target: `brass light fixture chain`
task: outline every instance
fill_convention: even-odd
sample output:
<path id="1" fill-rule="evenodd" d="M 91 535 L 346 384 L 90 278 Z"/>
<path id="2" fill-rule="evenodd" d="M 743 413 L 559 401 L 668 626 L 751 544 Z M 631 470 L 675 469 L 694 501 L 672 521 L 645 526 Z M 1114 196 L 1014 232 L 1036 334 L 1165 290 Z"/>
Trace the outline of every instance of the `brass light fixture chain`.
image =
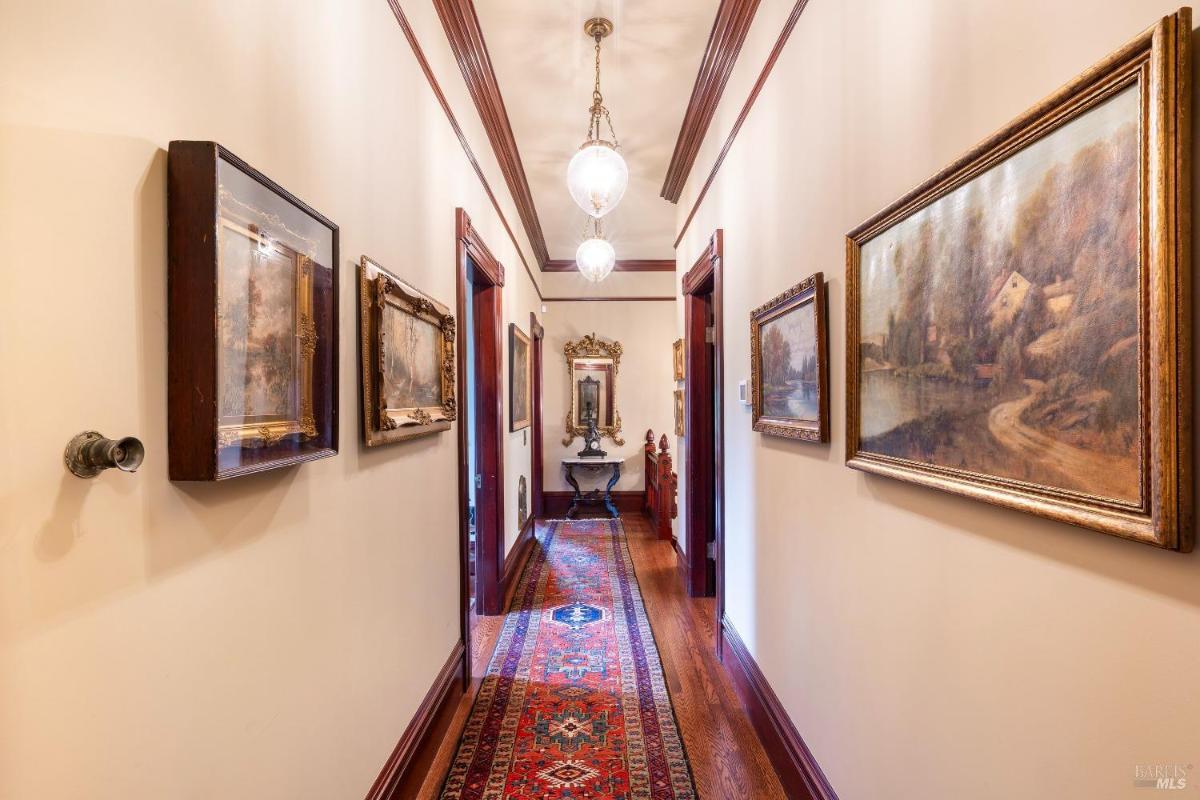
<path id="1" fill-rule="evenodd" d="M 607 123 L 614 147 L 619 146 L 608 109 L 604 106 L 601 88 L 601 42 L 605 34 L 598 29 L 593 36 L 595 42 L 594 53 L 594 64 L 595 76 L 593 92 L 593 102 L 590 109 L 587 136 L 587 141 L 597 141 L 601 139 L 602 133 L 602 121 Z"/>

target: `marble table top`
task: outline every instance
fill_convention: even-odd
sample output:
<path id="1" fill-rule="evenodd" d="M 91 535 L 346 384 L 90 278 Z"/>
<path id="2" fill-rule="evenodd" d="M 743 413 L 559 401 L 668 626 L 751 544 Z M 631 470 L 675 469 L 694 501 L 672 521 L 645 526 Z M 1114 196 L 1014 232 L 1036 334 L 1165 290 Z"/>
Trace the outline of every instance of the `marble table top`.
<path id="1" fill-rule="evenodd" d="M 604 457 L 570 457 L 561 459 L 561 463 L 565 465 L 584 466 L 609 466 L 622 463 L 627 459 L 617 456 L 608 456 Z"/>

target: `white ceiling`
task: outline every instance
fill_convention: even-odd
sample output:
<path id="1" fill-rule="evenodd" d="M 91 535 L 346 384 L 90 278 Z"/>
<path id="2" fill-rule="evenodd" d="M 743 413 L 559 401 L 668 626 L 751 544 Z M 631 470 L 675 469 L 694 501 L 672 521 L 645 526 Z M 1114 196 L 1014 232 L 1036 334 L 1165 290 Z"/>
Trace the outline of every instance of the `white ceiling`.
<path id="1" fill-rule="evenodd" d="M 594 43 L 583 34 L 584 21 L 596 15 L 613 19 L 616 31 L 602 42 L 601 88 L 630 171 L 630 185 L 620 205 L 604 220 L 619 259 L 674 259 L 675 206 L 659 196 L 686 107 L 718 6 L 718 0 L 477 0 L 475 5 L 552 260 L 573 259 L 587 217 L 571 200 L 565 184 L 566 165 L 586 136 L 593 80 Z"/>

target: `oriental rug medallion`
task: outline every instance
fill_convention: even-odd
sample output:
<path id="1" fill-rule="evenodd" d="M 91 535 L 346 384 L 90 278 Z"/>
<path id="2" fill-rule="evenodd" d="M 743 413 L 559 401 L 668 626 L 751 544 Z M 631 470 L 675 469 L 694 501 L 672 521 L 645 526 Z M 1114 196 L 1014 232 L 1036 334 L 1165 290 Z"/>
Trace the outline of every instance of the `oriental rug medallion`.
<path id="1" fill-rule="evenodd" d="M 441 795 L 444 800 L 694 800 L 696 791 L 620 521 L 598 520 L 553 521 L 535 545 L 522 574 L 493 657 L 473 707 Z"/>

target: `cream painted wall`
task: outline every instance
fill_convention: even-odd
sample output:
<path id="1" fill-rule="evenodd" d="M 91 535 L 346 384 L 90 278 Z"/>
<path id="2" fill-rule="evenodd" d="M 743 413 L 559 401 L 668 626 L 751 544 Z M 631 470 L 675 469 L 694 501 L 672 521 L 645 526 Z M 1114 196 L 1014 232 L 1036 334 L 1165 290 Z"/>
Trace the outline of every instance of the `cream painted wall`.
<path id="1" fill-rule="evenodd" d="M 570 491 L 560 459 L 577 454 L 584 444 L 578 437 L 568 446 L 562 446 L 570 400 L 570 387 L 563 348 L 566 342 L 593 333 L 605 341 L 619 341 L 623 347 L 615 402 L 622 418 L 624 446 L 615 446 L 610 438 L 601 439 L 601 447 L 611 455 L 625 456 L 621 477 L 613 491 L 640 491 L 644 489 L 644 442 L 647 429 L 653 429 L 656 438 L 673 430 L 672 343 L 676 337 L 674 303 L 669 301 L 547 302 L 547 312 L 541 318 L 545 329 L 543 415 L 544 484 L 547 491 Z M 603 487 L 610 474 L 605 472 L 603 478 L 581 479 L 581 488 Z"/>
<path id="2" fill-rule="evenodd" d="M 1176 6 L 1165 0 L 976 0 L 811 0 L 678 252 L 681 276 L 716 228 L 725 229 L 725 363 L 727 612 L 843 800 L 884 798 L 1078 800 L 1144 797 L 1132 784 L 1136 764 L 1200 765 L 1200 695 L 1193 684 L 1200 665 L 1200 560 L 850 470 L 844 466 L 844 234 Z M 749 378 L 748 312 L 817 269 L 829 280 L 833 442 L 823 447 L 754 434 L 747 408 L 736 402 L 737 382 Z M 678 209 L 681 225 L 793 2 L 764 0 Z"/>
<path id="3" fill-rule="evenodd" d="M 456 443 L 452 433 L 367 452 L 359 444 L 355 334 L 355 265 L 364 251 L 447 304 L 454 301 L 454 208 L 463 205 L 507 269 L 505 316 L 526 325 L 537 294 L 385 2 L 254 0 L 236 4 L 0 0 L 0 244 L 8 263 L 0 275 L 0 373 L 6 376 L 0 427 L 9 454 L 0 471 L 0 797 L 13 800 L 137 798 L 354 798 L 366 793 L 459 636 Z M 217 139 L 341 225 L 341 452 L 336 458 L 218 485 L 169 483 L 166 452 L 165 147 L 173 138 Z M 404 4 L 493 188 L 504 186 L 431 5 Z M 85 428 L 142 437 L 148 450 L 143 470 L 82 481 L 66 474 L 60 458 L 66 440 Z M 518 432 L 506 443 L 508 540 L 515 538 L 516 474 L 529 453 Z M 518 219 L 505 195 L 505 216 Z"/>
<path id="4" fill-rule="evenodd" d="M 544 295 L 548 298 L 561 297 L 655 297 L 670 298 L 674 295 L 675 275 L 670 272 L 613 272 L 600 283 L 591 283 L 578 272 L 549 272 L 541 275 L 541 284 Z"/>

